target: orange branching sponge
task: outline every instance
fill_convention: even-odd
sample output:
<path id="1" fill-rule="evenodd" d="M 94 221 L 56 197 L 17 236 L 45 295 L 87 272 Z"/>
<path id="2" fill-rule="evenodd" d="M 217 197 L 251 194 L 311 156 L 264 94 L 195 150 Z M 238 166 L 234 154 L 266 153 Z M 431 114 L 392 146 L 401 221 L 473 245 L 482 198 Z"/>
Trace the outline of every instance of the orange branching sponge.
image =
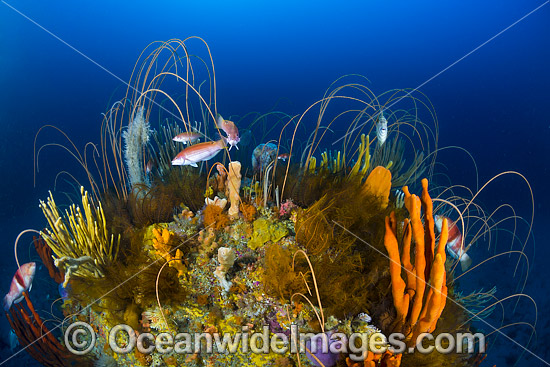
<path id="1" fill-rule="evenodd" d="M 153 228 L 153 246 L 156 250 L 156 254 L 164 258 L 168 262 L 170 267 L 174 267 L 178 272 L 178 277 L 185 276 L 187 269 L 183 262 L 183 253 L 179 248 L 174 253 L 170 244 L 172 234 L 165 227 L 161 231 L 156 228 Z"/>
<path id="2" fill-rule="evenodd" d="M 222 208 L 216 205 L 207 205 L 203 211 L 203 217 L 204 225 L 207 227 L 213 226 L 212 227 L 217 230 L 221 229 L 225 227 L 229 224 L 229 219 L 228 215 L 224 213 Z"/>
<path id="3" fill-rule="evenodd" d="M 241 202 L 240 206 L 240 210 L 246 222 L 252 222 L 255 220 L 257 212 L 256 208 L 252 204 L 248 204 L 244 202 Z"/>
<path id="4" fill-rule="evenodd" d="M 387 169 L 381 166 L 376 166 L 373 170 L 369 175 L 363 185 L 362 189 L 362 193 L 368 195 L 374 196 L 380 199 L 381 201 L 380 205 L 381 209 L 385 209 L 388 205 L 391 186 L 391 172 Z"/>
<path id="5" fill-rule="evenodd" d="M 397 313 L 396 328 L 407 333 L 410 347 L 420 333 L 431 332 L 435 329 L 438 320 L 445 306 L 447 293 L 445 264 L 446 258 L 445 247 L 448 237 L 448 231 L 446 219 L 443 224 L 439 244 L 435 254 L 435 239 L 432 201 L 428 193 L 428 182 L 425 178 L 422 182 L 423 189 L 422 200 L 417 196 L 410 194 L 407 187 L 402 188 L 405 195 L 405 205 L 409 213 L 410 220 L 405 220 L 403 224 L 405 230 L 402 246 L 403 250 L 400 259 L 395 216 L 393 212 L 386 219 L 386 231 L 384 241 L 390 260 L 390 274 L 392 282 L 392 295 Z M 410 261 L 411 244 L 414 240 L 415 261 L 413 266 Z M 401 277 L 402 264 L 407 274 L 407 283 Z M 421 206 L 425 211 L 425 220 L 423 225 L 421 219 Z M 430 288 L 426 295 L 426 287 Z"/>
<path id="6" fill-rule="evenodd" d="M 166 261 L 169 261 L 170 257 L 169 253 L 172 247 L 169 244 L 171 235 L 169 231 L 164 227 L 161 232 L 158 228 L 153 228 L 153 234 L 154 236 L 152 242 L 153 242 L 153 246 L 156 250 L 156 254 L 166 259 Z"/>

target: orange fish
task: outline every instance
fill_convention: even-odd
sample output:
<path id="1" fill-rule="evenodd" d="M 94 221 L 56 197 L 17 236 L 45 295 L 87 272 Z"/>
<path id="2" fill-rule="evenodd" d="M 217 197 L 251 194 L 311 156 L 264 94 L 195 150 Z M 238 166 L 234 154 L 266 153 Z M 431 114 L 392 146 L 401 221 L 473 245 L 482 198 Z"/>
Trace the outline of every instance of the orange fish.
<path id="1" fill-rule="evenodd" d="M 23 292 L 26 291 L 30 291 L 35 273 L 36 269 L 36 262 L 31 262 L 22 265 L 16 272 L 13 278 L 11 283 L 10 290 L 4 298 L 3 303 L 4 310 L 7 312 L 11 307 L 15 303 L 17 303 L 24 299 Z"/>
<path id="2" fill-rule="evenodd" d="M 234 145 L 238 149 L 237 145 L 240 141 L 239 132 L 234 122 L 228 120 L 224 120 L 222 116 L 218 114 L 217 119 L 217 126 L 224 131 L 227 135 L 226 141 L 230 146 L 229 151 Z"/>
<path id="3" fill-rule="evenodd" d="M 196 132 L 184 132 L 179 134 L 173 138 L 173 141 L 180 142 L 185 143 L 183 144 L 188 144 L 200 139 L 202 135 Z"/>
<path id="4" fill-rule="evenodd" d="M 472 261 L 468 254 L 464 251 L 463 237 L 457 226 L 455 222 L 444 216 L 436 215 L 434 219 L 435 219 L 435 225 L 438 231 L 441 232 L 441 228 L 443 223 L 443 219 L 447 218 L 448 232 L 448 240 L 446 245 L 446 249 L 453 258 L 459 260 L 461 265 L 462 271 L 466 271 L 469 267 L 471 265 Z"/>
<path id="5" fill-rule="evenodd" d="M 183 166 L 188 165 L 196 167 L 198 162 L 206 161 L 212 158 L 225 148 L 225 143 L 224 139 L 221 139 L 217 141 L 210 141 L 193 145 L 186 148 L 179 153 L 172 161 L 172 165 L 178 165 Z"/>

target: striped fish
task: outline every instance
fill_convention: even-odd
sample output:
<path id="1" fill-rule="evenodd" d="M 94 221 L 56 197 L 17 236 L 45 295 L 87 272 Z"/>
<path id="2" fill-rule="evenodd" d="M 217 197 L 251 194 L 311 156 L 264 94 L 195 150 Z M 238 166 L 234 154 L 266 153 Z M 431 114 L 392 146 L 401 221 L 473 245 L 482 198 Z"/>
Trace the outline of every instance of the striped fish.
<path id="1" fill-rule="evenodd" d="M 386 141 L 388 132 L 387 127 L 387 121 L 383 114 L 382 110 L 379 115 L 378 121 L 376 124 L 376 131 L 378 142 L 378 143 L 381 147 L 385 142 Z"/>
<path id="2" fill-rule="evenodd" d="M 11 307 L 15 303 L 17 303 L 24 299 L 23 292 L 26 291 L 30 291 L 35 273 L 36 269 L 36 263 L 31 262 L 22 265 L 16 272 L 13 278 L 11 283 L 10 290 L 4 298 L 3 303 L 4 310 L 7 312 Z"/>

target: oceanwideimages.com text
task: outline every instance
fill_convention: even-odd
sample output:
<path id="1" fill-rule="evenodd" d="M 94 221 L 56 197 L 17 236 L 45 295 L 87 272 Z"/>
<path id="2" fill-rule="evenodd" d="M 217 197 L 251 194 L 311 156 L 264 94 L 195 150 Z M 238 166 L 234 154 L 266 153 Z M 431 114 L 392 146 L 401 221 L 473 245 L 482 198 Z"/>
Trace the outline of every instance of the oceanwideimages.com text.
<path id="1" fill-rule="evenodd" d="M 106 343 L 112 351 L 118 354 L 127 354 L 136 350 L 144 354 L 158 353 L 163 354 L 173 353 L 182 354 L 207 353 L 268 353 L 272 352 L 280 354 L 295 353 L 319 354 L 320 353 L 345 354 L 355 361 L 362 361 L 369 351 L 380 355 L 387 351 L 393 354 L 420 352 L 425 354 L 437 352 L 442 354 L 484 352 L 485 338 L 483 334 L 459 333 L 455 335 L 448 333 L 441 333 L 436 336 L 428 333 L 419 334 L 413 348 L 406 340 L 406 335 L 399 333 L 393 333 L 387 336 L 380 332 L 354 333 L 348 335 L 336 332 L 320 333 L 301 333 L 297 325 L 291 325 L 290 333 L 272 333 L 267 325 L 262 327 L 262 332 L 251 332 L 247 326 L 243 326 L 241 332 L 233 333 L 179 333 L 174 335 L 166 332 L 156 333 L 138 333 L 128 325 L 122 324 L 114 327 L 108 332 Z M 92 327 L 84 322 L 75 322 L 66 329 L 64 337 L 66 347 L 74 354 L 81 355 L 89 353 L 95 346 L 97 338 Z"/>

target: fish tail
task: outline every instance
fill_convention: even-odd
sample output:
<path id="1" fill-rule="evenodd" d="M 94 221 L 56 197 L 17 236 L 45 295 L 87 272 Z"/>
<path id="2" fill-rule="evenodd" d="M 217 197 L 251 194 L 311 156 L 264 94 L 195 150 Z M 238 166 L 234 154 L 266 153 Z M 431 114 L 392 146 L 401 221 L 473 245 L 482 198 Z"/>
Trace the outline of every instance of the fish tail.
<path id="1" fill-rule="evenodd" d="M 464 273 L 470 267 L 472 263 L 472 260 L 467 253 L 463 253 L 460 259 L 461 268 Z"/>
<path id="2" fill-rule="evenodd" d="M 8 296 L 10 295 L 6 295 L 3 300 L 3 307 L 5 312 L 8 312 L 11 307 L 13 303 L 13 301 L 11 297 Z"/>

